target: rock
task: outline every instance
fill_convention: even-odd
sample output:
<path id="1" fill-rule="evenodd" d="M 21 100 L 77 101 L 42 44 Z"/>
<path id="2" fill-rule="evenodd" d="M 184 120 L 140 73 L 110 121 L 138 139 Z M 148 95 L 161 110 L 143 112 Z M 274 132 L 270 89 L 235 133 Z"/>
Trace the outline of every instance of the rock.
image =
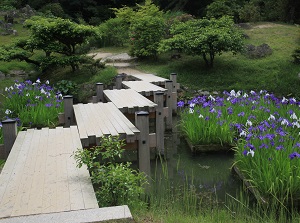
<path id="1" fill-rule="evenodd" d="M 0 70 L 0 79 L 2 79 L 6 78 L 6 75 L 2 72 Z"/>
<path id="2" fill-rule="evenodd" d="M 13 77 L 14 76 L 25 76 L 26 74 L 27 73 L 23 70 L 11 70 L 10 72 L 9 70 L 9 75 Z"/>
<path id="3" fill-rule="evenodd" d="M 256 59 L 260 58 L 265 57 L 272 54 L 272 50 L 270 46 L 267 44 L 265 43 L 258 46 L 257 47 L 251 44 L 247 45 L 246 45 L 245 49 L 244 54 L 250 58 Z"/>

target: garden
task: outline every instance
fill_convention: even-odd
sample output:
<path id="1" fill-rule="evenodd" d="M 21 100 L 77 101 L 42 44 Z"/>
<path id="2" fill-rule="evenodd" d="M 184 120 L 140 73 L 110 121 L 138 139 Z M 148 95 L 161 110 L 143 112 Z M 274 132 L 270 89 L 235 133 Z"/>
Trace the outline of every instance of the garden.
<path id="1" fill-rule="evenodd" d="M 135 8 L 125 7 L 113 10 L 115 17 L 93 27 L 79 19 L 78 23 L 52 16 L 30 18 L 24 26 L 15 24 L 20 36 L 1 36 L 0 59 L 0 70 L 7 76 L 0 80 L 0 119 L 12 118 L 18 121 L 18 130 L 30 128 L 54 127 L 58 125 L 58 115 L 62 110 L 62 95 L 73 94 L 77 102 L 87 102 L 94 93 L 92 89 L 97 81 L 109 86 L 118 71 L 112 67 L 106 67 L 97 60 L 86 57 L 87 52 L 128 52 L 137 57 L 136 69 L 167 78 L 172 71 L 177 73 L 177 80 L 182 86 L 179 93 L 178 112 L 178 128 L 183 141 L 187 140 L 193 149 L 194 154 L 183 144 L 192 160 L 207 154 L 196 150 L 204 145 L 209 149 L 215 148 L 232 157 L 230 167 L 236 171 L 243 180 L 244 186 L 236 195 L 225 191 L 225 201 L 219 201 L 216 189 L 220 185 L 214 185 L 204 192 L 206 185 L 198 182 L 195 176 L 203 174 L 202 170 L 210 174 L 214 163 L 195 162 L 184 160 L 178 155 L 176 162 L 171 167 L 171 161 L 161 158 L 156 159 L 151 191 L 145 195 L 142 185 L 147 185 L 143 176 L 133 169 L 134 165 L 115 161 L 123 155 L 122 142 L 112 138 L 102 139 L 107 148 L 100 147 L 75 154 L 78 165 L 87 164 L 90 168 L 91 176 L 95 186 L 103 189 L 96 192 L 98 198 L 104 198 L 101 206 L 129 204 L 136 222 L 298 222 L 300 218 L 298 210 L 299 201 L 300 147 L 299 132 L 300 124 L 299 97 L 299 26 L 291 24 L 262 22 L 258 20 L 240 24 L 242 30 L 235 26 L 237 12 L 225 17 L 196 19 L 191 15 L 181 12 L 163 11 L 147 0 L 144 6 L 137 4 Z M 8 73 L 14 69 L 22 69 L 28 74 L 26 78 L 16 77 Z M 247 17 L 248 6 L 253 10 L 258 10 L 251 0 L 243 9 L 243 20 Z M 182 181 L 179 185 L 174 180 L 174 175 L 180 177 Z M 2 129 L 0 124 L 0 144 L 3 143 Z M 190 164 L 192 170 L 190 174 L 184 168 Z M 102 164 L 94 157 L 103 157 Z M 229 167 L 218 167 L 230 172 Z M 18 38 L 26 36 L 27 42 Z M 5 162 L 0 159 L 0 168 Z M 214 13 L 212 5 L 208 11 Z M 221 163 L 224 156 L 216 161 Z M 60 41 L 69 38 L 70 42 Z M 170 140 L 176 141 L 177 135 Z M 167 150 L 173 147 L 167 144 Z M 222 173 L 223 179 L 228 176 Z M 211 39 L 218 40 L 212 43 Z M 212 155 L 218 154 L 215 150 Z"/>

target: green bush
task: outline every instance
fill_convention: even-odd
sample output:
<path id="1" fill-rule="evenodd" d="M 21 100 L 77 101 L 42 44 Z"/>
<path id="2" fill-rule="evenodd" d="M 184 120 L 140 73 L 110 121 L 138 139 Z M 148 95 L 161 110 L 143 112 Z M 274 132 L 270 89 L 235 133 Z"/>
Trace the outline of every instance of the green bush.
<path id="1" fill-rule="evenodd" d="M 260 10 L 261 9 L 252 2 L 248 2 L 250 3 L 246 3 L 239 11 L 239 16 L 241 20 L 241 21 L 246 22 L 257 22 L 261 20 Z"/>
<path id="2" fill-rule="evenodd" d="M 57 82 L 55 87 L 57 91 L 61 92 L 62 95 L 73 95 L 73 96 L 78 94 L 78 88 L 77 84 L 69 80 L 62 80 L 58 82 Z"/>
<path id="3" fill-rule="evenodd" d="M 223 16 L 230 16 L 234 17 L 234 20 L 237 21 L 238 19 L 238 12 L 239 6 L 237 5 L 235 0 L 216 0 L 207 6 L 206 11 L 207 9 L 206 16 L 209 18 L 220 18 Z"/>
<path id="4" fill-rule="evenodd" d="M 126 204 L 135 206 L 144 204 L 139 198 L 144 192 L 143 186 L 146 182 L 146 179 L 144 175 L 130 168 L 131 163 L 128 162 L 124 163 L 117 163 L 115 158 L 120 158 L 122 157 L 124 142 L 115 137 L 110 136 L 102 138 L 100 146 L 97 146 L 90 149 L 78 150 L 75 152 L 74 157 L 77 163 L 78 167 L 82 167 L 84 163 L 89 169 L 96 193 L 100 207 L 122 205 Z"/>
<path id="5" fill-rule="evenodd" d="M 158 52 L 158 47 L 161 40 L 163 39 L 165 31 L 164 28 L 164 19 L 159 17 L 146 16 L 134 21 L 131 25 L 130 29 L 131 45 L 132 43 L 131 53 L 133 56 L 142 57 L 156 57 Z"/>
<path id="6" fill-rule="evenodd" d="M 300 48 L 296 48 L 298 49 L 294 50 L 294 54 L 293 52 L 292 56 L 294 60 L 293 62 L 296 64 L 300 64 Z"/>
<path id="7" fill-rule="evenodd" d="M 124 44 L 128 43 L 129 39 L 129 31 L 128 33 L 129 28 L 129 24 L 124 21 L 123 19 L 119 18 L 112 18 L 101 24 L 98 28 L 98 32 L 101 39 L 101 42 L 100 40 L 102 46 L 124 46 Z"/>

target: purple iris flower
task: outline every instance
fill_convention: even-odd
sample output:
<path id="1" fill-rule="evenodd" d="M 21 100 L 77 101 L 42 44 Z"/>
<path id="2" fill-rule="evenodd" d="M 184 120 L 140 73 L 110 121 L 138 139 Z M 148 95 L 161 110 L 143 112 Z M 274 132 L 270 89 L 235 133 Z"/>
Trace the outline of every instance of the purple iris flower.
<path id="1" fill-rule="evenodd" d="M 177 104 L 177 107 L 182 108 L 180 107 L 184 107 L 185 103 L 183 101 L 179 101 Z"/>
<path id="2" fill-rule="evenodd" d="M 283 150 L 285 148 L 281 145 L 280 145 L 276 147 L 276 150 Z"/>
<path id="3" fill-rule="evenodd" d="M 241 112 L 237 115 L 240 117 L 240 116 L 244 116 L 245 114 L 245 112 Z"/>
<path id="4" fill-rule="evenodd" d="M 291 160 L 295 158 L 299 158 L 300 156 L 300 154 L 296 152 L 294 152 L 290 154 L 289 157 Z"/>

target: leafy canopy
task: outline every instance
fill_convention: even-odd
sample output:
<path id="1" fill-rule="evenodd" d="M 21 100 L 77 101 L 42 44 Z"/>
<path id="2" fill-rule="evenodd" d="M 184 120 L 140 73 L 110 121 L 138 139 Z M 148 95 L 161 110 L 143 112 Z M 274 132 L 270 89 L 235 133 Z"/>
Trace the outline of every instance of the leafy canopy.
<path id="1" fill-rule="evenodd" d="M 36 65 L 43 69 L 53 66 L 71 66 L 73 70 L 77 69 L 79 64 L 83 62 L 83 56 L 76 53 L 76 47 L 86 42 L 89 37 L 96 35 L 95 27 L 78 24 L 66 19 L 58 18 L 48 18 L 36 16 L 28 20 L 27 19 L 24 25 L 31 31 L 29 38 L 18 40 L 16 43 L 9 46 L 0 47 L 1 54 L 0 59 L 5 61 L 18 60 L 25 61 Z M 35 58 L 34 56 L 37 51 L 34 50 L 40 50 L 44 52 L 46 56 Z"/>
<path id="2" fill-rule="evenodd" d="M 186 22 L 177 23 L 172 26 L 170 30 L 172 37 L 161 42 L 159 50 L 162 52 L 165 52 L 171 50 L 177 50 L 182 51 L 188 54 L 195 55 L 201 55 L 205 61 L 208 67 L 212 67 L 215 55 L 220 55 L 224 52 L 228 52 L 236 53 L 242 50 L 243 44 L 243 37 L 242 33 L 234 24 L 232 18 L 228 16 L 225 16 L 218 19 L 213 18 L 209 19 L 200 19 L 190 20 Z"/>

